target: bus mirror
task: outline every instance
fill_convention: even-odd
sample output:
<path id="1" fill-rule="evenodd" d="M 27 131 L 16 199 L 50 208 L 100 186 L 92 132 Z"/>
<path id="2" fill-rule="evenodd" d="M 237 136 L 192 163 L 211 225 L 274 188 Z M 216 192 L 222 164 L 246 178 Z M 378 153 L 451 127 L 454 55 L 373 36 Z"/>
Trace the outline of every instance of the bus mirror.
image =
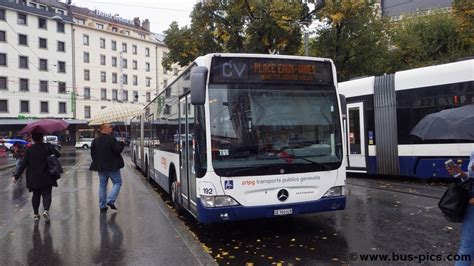
<path id="1" fill-rule="evenodd" d="M 346 99 L 345 95 L 341 94 L 339 94 L 340 101 L 341 107 L 341 111 L 343 118 L 345 118 L 347 114 L 347 106 Z"/>
<path id="2" fill-rule="evenodd" d="M 199 66 L 192 70 L 191 75 L 191 103 L 194 105 L 202 105 L 205 103 L 206 89 L 206 85 L 208 69 L 203 66 Z"/>

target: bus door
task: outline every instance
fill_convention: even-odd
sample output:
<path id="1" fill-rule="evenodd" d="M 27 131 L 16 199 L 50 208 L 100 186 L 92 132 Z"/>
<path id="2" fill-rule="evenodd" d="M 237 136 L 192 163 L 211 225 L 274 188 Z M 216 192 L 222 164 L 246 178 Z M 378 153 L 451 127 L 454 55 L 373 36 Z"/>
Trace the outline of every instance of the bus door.
<path id="1" fill-rule="evenodd" d="M 180 133 L 180 181 L 183 207 L 195 214 L 197 213 L 196 202 L 196 180 L 194 168 L 194 140 L 195 132 L 194 107 L 191 103 L 191 98 L 189 93 L 180 98 L 179 123 Z"/>
<path id="2" fill-rule="evenodd" d="M 148 122 L 147 120 L 148 126 L 148 131 L 149 129 L 148 138 L 148 168 L 145 169 L 148 169 L 147 177 L 152 179 L 156 181 L 155 178 L 154 156 L 154 147 L 155 143 L 154 130 L 154 114 L 152 114 L 148 116 Z"/>
<path id="3" fill-rule="evenodd" d="M 364 107 L 363 102 L 359 102 L 355 103 L 347 103 L 347 116 L 348 132 L 347 136 L 348 150 L 348 165 L 351 170 L 357 170 L 366 171 L 366 147 L 365 140 Z"/>

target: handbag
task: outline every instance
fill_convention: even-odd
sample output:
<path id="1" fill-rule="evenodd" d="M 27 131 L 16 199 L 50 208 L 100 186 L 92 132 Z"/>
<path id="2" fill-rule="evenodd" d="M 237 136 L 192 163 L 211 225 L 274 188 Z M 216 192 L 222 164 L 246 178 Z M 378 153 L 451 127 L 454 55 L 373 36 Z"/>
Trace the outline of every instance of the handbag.
<path id="1" fill-rule="evenodd" d="M 49 144 L 47 144 L 47 146 L 49 153 L 47 160 L 47 162 L 48 170 L 51 176 L 57 180 L 60 178 L 62 173 L 63 173 L 63 169 L 61 164 L 59 160 L 56 156 L 51 149 L 53 149 L 53 147 Z"/>
<path id="2" fill-rule="evenodd" d="M 471 191 L 472 179 L 470 178 L 465 181 L 451 185 L 445 192 L 439 201 L 438 206 L 441 211 L 443 215 L 449 222 L 462 223 L 468 202 L 471 197 Z"/>

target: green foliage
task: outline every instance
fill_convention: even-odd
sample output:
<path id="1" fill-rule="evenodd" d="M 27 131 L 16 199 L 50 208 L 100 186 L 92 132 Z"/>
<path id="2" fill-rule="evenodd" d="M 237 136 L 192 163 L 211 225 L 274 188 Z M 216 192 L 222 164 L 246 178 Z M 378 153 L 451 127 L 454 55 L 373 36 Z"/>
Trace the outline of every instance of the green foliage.
<path id="1" fill-rule="evenodd" d="M 393 30 L 393 40 L 395 61 L 398 63 L 397 69 L 406 69 L 450 62 L 460 58 L 473 55 L 472 43 L 470 46 L 468 39 L 464 39 L 465 33 L 461 31 L 460 24 L 451 13 L 435 13 L 435 14 L 407 19 L 399 23 Z"/>
<path id="2" fill-rule="evenodd" d="M 338 74 L 338 80 L 343 81 L 357 76 L 382 74 L 388 70 L 390 55 L 387 35 L 388 23 L 376 15 L 376 8 L 373 3 L 366 1 L 326 1 L 326 6 L 317 14 L 320 20 L 325 25 L 317 32 L 318 36 L 311 41 L 310 48 L 310 56 L 326 57 L 334 60 Z"/>
<path id="3" fill-rule="evenodd" d="M 185 27 L 181 28 L 174 22 L 166 32 L 165 44 L 171 49 L 169 55 L 163 62 L 163 66 L 168 68 L 174 61 L 183 66 L 188 64 L 196 57 L 204 54 L 222 52 L 253 53 L 264 53 L 275 52 L 283 54 L 296 54 L 301 46 L 301 38 L 302 34 L 300 21 L 308 12 L 308 6 L 301 0 L 236 0 L 232 1 L 222 0 L 209 0 L 209 1 L 197 3 L 194 8 L 191 15 L 192 23 L 189 28 Z"/>

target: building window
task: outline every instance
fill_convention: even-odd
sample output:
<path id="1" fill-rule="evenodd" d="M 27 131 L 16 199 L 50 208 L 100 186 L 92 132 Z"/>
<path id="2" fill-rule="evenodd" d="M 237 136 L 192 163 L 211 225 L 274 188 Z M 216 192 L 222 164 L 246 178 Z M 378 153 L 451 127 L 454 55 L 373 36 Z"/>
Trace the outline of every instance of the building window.
<path id="1" fill-rule="evenodd" d="M 167 80 L 165 80 L 167 79 L 163 80 L 163 86 L 164 88 L 167 87 Z"/>
<path id="2" fill-rule="evenodd" d="M 19 91 L 29 91 L 29 80 L 27 79 L 20 78 L 19 81 Z"/>
<path id="3" fill-rule="evenodd" d="M 167 70 L 164 66 L 163 69 L 163 74 L 167 74 Z"/>
<path id="4" fill-rule="evenodd" d="M 20 101 L 20 113 L 29 113 L 30 111 L 30 102 L 28 101 Z"/>
<path id="5" fill-rule="evenodd" d="M 47 20 L 44 18 L 38 18 L 38 28 L 45 29 L 47 29 Z"/>
<path id="6" fill-rule="evenodd" d="M 0 77 L 0 90 L 7 90 L 8 88 L 8 81 L 7 77 Z"/>
<path id="7" fill-rule="evenodd" d="M 127 90 L 123 90 L 122 95 L 122 101 L 128 101 L 128 91 Z"/>
<path id="8" fill-rule="evenodd" d="M 105 83 L 106 81 L 106 72 L 105 71 L 101 71 L 100 73 L 101 77 L 100 80 L 101 78 L 101 82 Z"/>
<path id="9" fill-rule="evenodd" d="M 85 25 L 85 20 L 84 19 L 74 18 L 74 21 L 76 24 Z"/>
<path id="10" fill-rule="evenodd" d="M 144 34 L 139 34 L 139 35 L 141 39 L 146 39 L 146 35 Z"/>
<path id="11" fill-rule="evenodd" d="M 38 3 L 38 8 L 41 10 L 43 10 L 47 11 L 47 9 L 48 11 L 47 6 L 39 4 Z"/>
<path id="12" fill-rule="evenodd" d="M 84 106 L 84 118 L 89 119 L 87 118 L 91 118 L 91 107 L 89 106 Z"/>
<path id="13" fill-rule="evenodd" d="M 113 67 L 117 67 L 117 57 L 112 57 L 112 65 Z"/>
<path id="14" fill-rule="evenodd" d="M 133 91 L 133 101 L 137 102 L 139 98 L 139 96 L 138 91 Z"/>
<path id="15" fill-rule="evenodd" d="M 146 57 L 150 57 L 150 49 L 149 48 L 145 48 L 145 53 Z"/>
<path id="16" fill-rule="evenodd" d="M 126 43 L 122 43 L 122 52 L 125 52 L 126 54 L 127 50 L 127 44 Z"/>
<path id="17" fill-rule="evenodd" d="M 112 73 L 112 83 L 115 84 L 117 83 L 117 73 Z"/>
<path id="18" fill-rule="evenodd" d="M 57 43 L 57 50 L 60 52 L 65 52 L 65 42 L 59 41 Z"/>
<path id="19" fill-rule="evenodd" d="M 39 70 L 42 71 L 48 71 L 48 63 L 47 59 L 39 59 Z"/>
<path id="20" fill-rule="evenodd" d="M 150 63 L 147 62 L 146 65 L 146 72 L 150 72 Z"/>
<path id="21" fill-rule="evenodd" d="M 18 13 L 17 16 L 17 23 L 20 25 L 27 25 L 27 15 L 23 13 Z"/>
<path id="22" fill-rule="evenodd" d="M 59 103 L 58 113 L 61 114 L 65 114 L 66 112 L 66 102 L 59 102 L 58 105 Z"/>
<path id="23" fill-rule="evenodd" d="M 137 47 L 138 46 L 134 45 L 132 47 L 132 52 L 135 56 L 137 53 Z"/>
<path id="24" fill-rule="evenodd" d="M 177 76 L 178 74 L 178 69 L 177 68 L 173 68 L 174 75 Z"/>
<path id="25" fill-rule="evenodd" d="M 91 98 L 91 94 L 90 87 L 84 87 L 84 99 L 89 99 Z"/>
<path id="26" fill-rule="evenodd" d="M 101 100 L 107 100 L 107 90 L 104 88 L 102 88 L 101 91 Z"/>
<path id="27" fill-rule="evenodd" d="M 0 42 L 6 42 L 6 31 L 0 30 Z"/>
<path id="28" fill-rule="evenodd" d="M 111 41 L 111 47 L 113 51 L 116 51 L 117 49 L 117 45 L 116 41 Z"/>
<path id="29" fill-rule="evenodd" d="M 89 35 L 84 34 L 83 37 L 83 44 L 87 46 L 89 46 Z"/>
<path id="30" fill-rule="evenodd" d="M 28 63 L 28 57 L 26 56 L 19 56 L 19 68 L 23 69 L 27 69 L 29 68 Z"/>
<path id="31" fill-rule="evenodd" d="M 28 40 L 27 35 L 22 34 L 18 34 L 18 41 L 19 45 L 26 45 L 27 47 L 28 43 Z"/>
<path id="32" fill-rule="evenodd" d="M 100 48 L 105 49 L 106 47 L 106 40 L 104 38 L 100 38 Z"/>
<path id="33" fill-rule="evenodd" d="M 104 29 L 104 25 L 102 24 L 96 23 L 96 28 L 99 29 L 103 30 Z"/>
<path id="34" fill-rule="evenodd" d="M 122 77 L 122 84 L 127 85 L 128 83 L 128 75 L 127 74 L 123 74 Z"/>
<path id="35" fill-rule="evenodd" d="M 5 10 L 4 9 L 0 9 L 0 20 L 5 20 L 6 16 L 5 18 Z"/>
<path id="36" fill-rule="evenodd" d="M 117 33 L 118 32 L 118 28 L 116 27 L 112 27 L 112 32 Z"/>
<path id="37" fill-rule="evenodd" d="M 29 101 L 25 100 L 20 100 L 20 113 L 29 113 Z"/>
<path id="38" fill-rule="evenodd" d="M 90 59 L 89 52 L 84 52 L 83 55 L 83 59 L 84 63 L 89 63 L 90 61 Z"/>
<path id="39" fill-rule="evenodd" d="M 117 101 L 118 99 L 118 90 L 117 89 L 113 89 L 112 92 L 112 100 L 113 100 Z"/>
<path id="40" fill-rule="evenodd" d="M 56 13 L 61 15 L 65 15 L 66 13 L 66 11 L 60 9 L 56 9 Z"/>
<path id="41" fill-rule="evenodd" d="M 39 48 L 47 49 L 47 39 L 43 38 L 39 38 Z"/>
<path id="42" fill-rule="evenodd" d="M 58 82 L 58 93 L 65 94 L 66 92 L 66 83 L 64 82 Z"/>
<path id="43" fill-rule="evenodd" d="M 146 80 L 146 87 L 151 87 L 151 78 L 147 77 Z"/>
<path id="44" fill-rule="evenodd" d="M 0 100 L 0 112 L 8 112 L 8 100 Z"/>
<path id="45" fill-rule="evenodd" d="M 84 69 L 84 80 L 86 81 L 90 81 L 90 70 L 86 69 Z"/>
<path id="46" fill-rule="evenodd" d="M 133 64 L 133 70 L 137 70 L 137 65 L 138 65 L 136 60 L 133 60 L 132 64 L 133 62 L 132 66 Z"/>
<path id="47" fill-rule="evenodd" d="M 49 105 L 47 101 L 40 101 L 40 113 L 49 113 Z"/>
<path id="48" fill-rule="evenodd" d="M 146 102 L 150 102 L 151 100 L 151 94 L 152 93 L 148 92 L 146 94 Z"/>
<path id="49" fill-rule="evenodd" d="M 106 64 L 106 56 L 104 55 L 100 55 L 100 64 L 105 66 Z"/>
<path id="50" fill-rule="evenodd" d="M 105 106 L 101 106 L 101 110 L 105 109 L 107 107 Z"/>
<path id="51" fill-rule="evenodd" d="M 0 53 L 0 66 L 7 66 L 7 55 L 4 53 Z"/>
<path id="52" fill-rule="evenodd" d="M 130 36 L 130 31 L 125 31 L 125 35 Z"/>
<path id="53" fill-rule="evenodd" d="M 40 86 L 39 91 L 42 92 L 48 92 L 48 81 L 46 80 L 40 80 Z"/>
<path id="54" fill-rule="evenodd" d="M 138 84 L 138 78 L 135 74 L 133 77 L 133 85 L 137 86 Z"/>
<path id="55" fill-rule="evenodd" d="M 126 69 L 127 69 L 128 65 L 128 63 L 127 59 L 123 59 L 122 62 L 122 67 Z"/>
<path id="56" fill-rule="evenodd" d="M 57 32 L 59 32 L 64 33 L 65 31 L 65 24 L 62 22 L 57 22 Z"/>
<path id="57" fill-rule="evenodd" d="M 63 61 L 58 61 L 58 73 L 66 73 L 66 63 Z"/>

